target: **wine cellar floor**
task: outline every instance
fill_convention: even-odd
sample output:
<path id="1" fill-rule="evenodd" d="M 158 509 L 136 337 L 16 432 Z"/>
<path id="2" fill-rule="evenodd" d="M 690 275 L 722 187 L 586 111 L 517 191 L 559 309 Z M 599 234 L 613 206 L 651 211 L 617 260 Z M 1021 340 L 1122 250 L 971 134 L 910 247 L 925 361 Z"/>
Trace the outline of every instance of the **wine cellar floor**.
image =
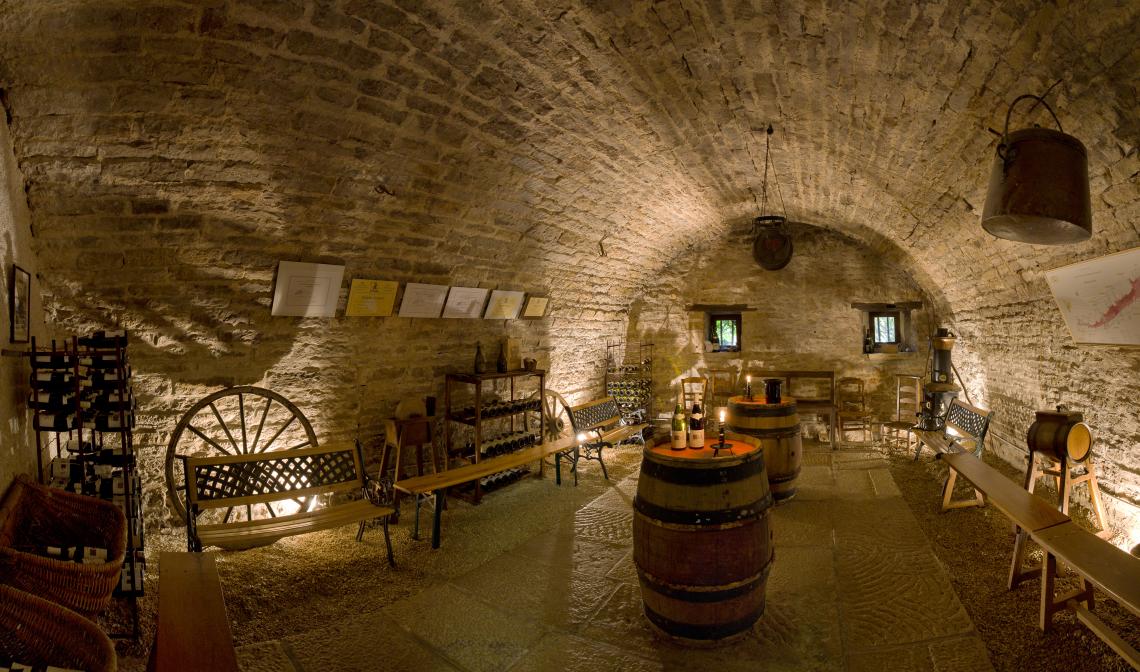
<path id="1" fill-rule="evenodd" d="M 938 483 L 926 464 L 863 449 L 826 450 L 813 443 L 807 448 L 797 496 L 772 509 L 776 556 L 767 588 L 767 611 L 745 639 L 717 649 L 688 649 L 655 636 L 643 615 L 631 551 L 631 520 L 640 450 L 626 446 L 606 457 L 612 480 L 604 482 L 596 463 L 584 467 L 579 488 L 554 486 L 551 472 L 543 479 L 529 479 L 487 497 L 479 507 L 456 501 L 443 516 L 443 549 L 432 552 L 427 542 L 410 540 L 411 509 L 392 531 L 398 568 L 386 567 L 380 530 L 368 531 L 362 544 L 353 542 L 354 527 L 286 539 L 266 548 L 217 556 L 242 669 L 260 672 L 311 672 L 317 670 L 633 670 L 830 670 L 993 671 L 987 651 L 1008 651 L 999 634 L 984 642 L 970 617 L 989 618 L 984 600 L 1005 599 L 1018 609 L 1016 628 L 1029 651 L 1041 653 L 1042 637 L 1035 629 L 1036 585 L 1008 595 L 1002 585 L 971 585 L 969 577 L 947 574 L 946 538 L 931 548 L 928 509 L 937 511 Z M 1079 637 L 1076 651 L 1060 648 L 1057 660 L 1071 669 L 1114 669 L 1113 653 L 1099 660 L 1087 658 L 1090 645 L 1079 630 L 1060 624 L 1062 643 Z M 985 524 L 1009 529 L 997 511 L 988 507 L 941 515 L 981 517 Z M 179 530 L 159 536 L 159 546 L 178 551 L 184 540 Z M 144 651 L 127 651 L 120 669 L 142 669 Z M 1021 669 L 1021 664 L 998 653 L 997 669 Z M 952 553 L 967 553 L 972 539 L 949 544 Z M 954 588 L 969 602 L 977 592 L 984 602 L 967 610 Z M 1005 558 L 1009 547 L 999 543 L 992 553 Z M 904 494 L 891 474 L 904 478 Z M 153 615 L 149 597 L 143 609 Z"/>

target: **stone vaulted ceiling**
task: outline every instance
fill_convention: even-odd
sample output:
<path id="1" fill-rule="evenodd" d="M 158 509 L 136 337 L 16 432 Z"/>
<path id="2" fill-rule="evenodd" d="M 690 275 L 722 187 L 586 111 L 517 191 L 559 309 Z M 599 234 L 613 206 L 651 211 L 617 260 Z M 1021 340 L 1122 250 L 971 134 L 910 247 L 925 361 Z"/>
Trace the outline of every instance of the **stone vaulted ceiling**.
<path id="1" fill-rule="evenodd" d="M 904 259 L 929 290 L 955 303 L 972 300 L 977 282 L 1002 280 L 1005 288 L 1033 280 L 1045 252 L 1020 260 L 1028 248 L 991 240 L 977 226 L 994 136 L 1009 101 L 1022 92 L 1047 92 L 1066 128 L 1089 146 L 1097 237 L 1087 247 L 1100 251 L 1137 237 L 1137 146 L 1140 139 L 1140 7 L 1136 3 L 942 2 L 487 2 L 246 0 L 195 2 L 43 2 L 8 0 L 0 13 L 0 72 L 48 275 L 65 294 L 69 269 L 104 252 L 125 255 L 123 267 L 158 285 L 169 280 L 174 266 L 270 266 L 283 253 L 373 261 L 410 277 L 445 276 L 459 265 L 476 281 L 509 269 L 529 269 L 558 286 L 605 282 L 620 304 L 688 247 L 759 214 L 766 124 L 775 125 L 773 156 L 789 218 L 838 229 Z M 1028 119 L 1048 123 L 1040 108 Z"/>

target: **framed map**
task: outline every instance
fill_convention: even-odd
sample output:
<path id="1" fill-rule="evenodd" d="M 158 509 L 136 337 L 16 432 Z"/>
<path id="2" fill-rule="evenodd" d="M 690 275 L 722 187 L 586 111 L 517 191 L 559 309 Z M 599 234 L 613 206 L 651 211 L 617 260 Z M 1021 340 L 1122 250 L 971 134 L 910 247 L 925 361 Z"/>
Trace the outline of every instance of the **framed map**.
<path id="1" fill-rule="evenodd" d="M 1046 271 L 1046 280 L 1075 342 L 1079 344 L 1120 345 L 1140 345 L 1140 247 Z"/>

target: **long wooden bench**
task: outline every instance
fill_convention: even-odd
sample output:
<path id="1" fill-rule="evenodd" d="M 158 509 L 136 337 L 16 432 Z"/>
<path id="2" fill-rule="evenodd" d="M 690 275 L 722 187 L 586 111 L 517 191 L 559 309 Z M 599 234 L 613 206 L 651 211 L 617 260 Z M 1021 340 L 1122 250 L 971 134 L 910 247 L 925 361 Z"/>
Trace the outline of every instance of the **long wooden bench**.
<path id="1" fill-rule="evenodd" d="M 930 446 L 938 454 L 968 452 L 979 458 L 983 452 L 985 438 L 993 412 L 978 408 L 954 398 L 947 412 L 944 429 L 940 431 L 918 430 L 916 434 L 918 441 L 914 460 L 918 459 L 924 445 Z M 958 471 L 950 466 L 943 488 L 942 499 L 942 510 L 984 505 L 984 492 L 975 487 L 975 498 L 957 501 L 952 499 Z"/>
<path id="2" fill-rule="evenodd" d="M 1071 519 L 1043 500 L 1019 487 L 999 472 L 971 454 L 960 452 L 939 455 L 947 464 L 989 497 L 989 501 L 1015 523 L 1017 532 L 1008 583 L 1010 591 L 1029 578 L 1041 578 L 1039 627 L 1044 631 L 1050 630 L 1054 614 L 1068 607 L 1077 618 L 1136 669 L 1140 669 L 1140 654 L 1093 613 L 1094 604 L 1093 583 L 1113 599 L 1140 617 L 1140 558 L 1135 558 L 1074 523 Z M 1072 568 L 1080 577 L 1081 588 L 1063 596 L 1054 595 L 1058 559 Z M 1025 545 L 1030 538 L 1039 544 L 1044 552 L 1044 560 L 1039 567 L 1024 568 Z"/>
<path id="3" fill-rule="evenodd" d="M 580 459 L 597 460 L 601 466 L 604 478 L 608 481 L 608 473 L 604 464 L 602 452 L 604 448 L 613 446 L 636 437 L 644 444 L 643 430 L 649 426 L 645 423 L 633 424 L 625 424 L 615 399 L 611 397 L 604 398 L 567 408 L 575 436 L 586 435 L 586 441 L 580 441 L 575 444 L 571 458 L 575 486 L 578 482 L 578 463 Z"/>
<path id="4" fill-rule="evenodd" d="M 434 497 L 434 512 L 431 544 L 433 549 L 440 548 L 441 520 L 446 490 L 451 487 L 459 486 L 496 473 L 542 460 L 551 455 L 555 455 L 556 473 L 556 483 L 561 485 L 561 457 L 568 451 L 572 451 L 576 445 L 575 437 L 571 436 L 552 442 L 547 442 L 506 454 L 484 459 L 473 463 L 451 468 L 441 472 L 396 481 L 394 488 L 412 496 L 415 502 L 415 516 L 413 539 L 419 539 L 419 521 L 420 495 L 432 493 Z"/>
<path id="5" fill-rule="evenodd" d="M 157 626 L 147 668 L 148 672 L 237 672 L 238 667 L 229 620 L 227 616 L 214 556 L 210 554 L 162 551 L 159 561 L 159 592 Z"/>
<path id="6" fill-rule="evenodd" d="M 357 542 L 362 539 L 366 521 L 382 518 L 389 565 L 395 565 L 388 527 L 394 507 L 381 502 L 370 502 L 359 447 L 310 448 L 212 457 L 183 457 L 187 511 L 187 541 L 189 551 L 200 551 L 209 545 L 234 550 L 266 545 L 284 537 L 359 523 Z M 333 503 L 311 511 L 312 498 L 322 494 L 339 494 L 360 492 L 361 499 Z M 197 517 L 205 510 L 223 508 L 228 509 L 221 522 L 200 524 Z M 275 515 L 270 503 L 297 501 L 302 510 L 290 515 Z M 264 505 L 269 513 L 267 518 L 253 518 L 253 506 Z M 245 520 L 230 519 L 234 509 L 246 509 Z"/>
<path id="7" fill-rule="evenodd" d="M 784 381 L 782 395 L 796 399 L 797 414 L 827 416 L 829 441 L 833 449 L 837 447 L 836 437 L 837 427 L 837 407 L 835 393 L 836 380 L 834 371 L 808 371 L 763 370 L 752 372 L 754 388 L 763 393 L 763 378 L 778 378 Z"/>

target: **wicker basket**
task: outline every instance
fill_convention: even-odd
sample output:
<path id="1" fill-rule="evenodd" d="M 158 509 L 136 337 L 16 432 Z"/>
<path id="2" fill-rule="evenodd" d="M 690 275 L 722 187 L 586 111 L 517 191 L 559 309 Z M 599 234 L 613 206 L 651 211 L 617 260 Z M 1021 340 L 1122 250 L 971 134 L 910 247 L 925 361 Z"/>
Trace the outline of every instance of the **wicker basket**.
<path id="1" fill-rule="evenodd" d="M 119 508 L 110 502 L 40 486 L 22 475 L 17 477 L 0 504 L 0 582 L 44 598 L 86 616 L 93 616 L 106 608 L 119 581 L 126 550 L 126 520 Z M 71 547 L 86 546 L 108 549 L 107 562 L 84 564 L 44 557 L 28 551 L 47 546 Z"/>
<path id="2" fill-rule="evenodd" d="M 118 668 L 114 645 L 97 625 L 73 611 L 9 586 L 0 585 L 0 658 L 35 666 L 53 666 L 90 672 L 113 672 Z"/>

